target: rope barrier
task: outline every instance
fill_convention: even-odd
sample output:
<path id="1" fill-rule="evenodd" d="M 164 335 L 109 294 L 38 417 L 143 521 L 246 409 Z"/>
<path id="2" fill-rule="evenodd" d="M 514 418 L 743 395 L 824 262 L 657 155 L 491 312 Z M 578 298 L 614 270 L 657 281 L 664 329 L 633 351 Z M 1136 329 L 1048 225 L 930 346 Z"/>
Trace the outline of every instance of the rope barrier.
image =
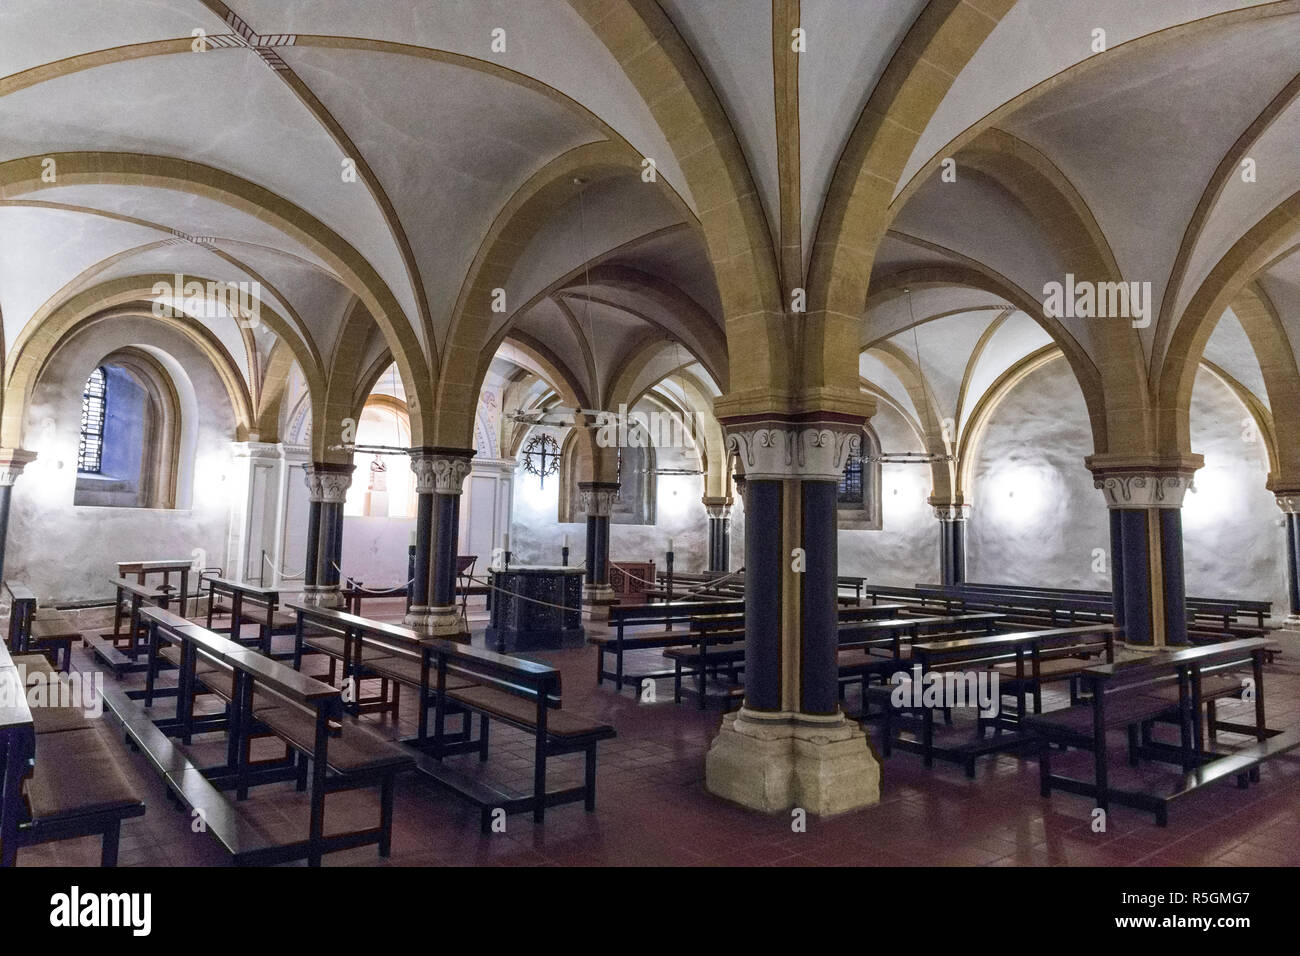
<path id="1" fill-rule="evenodd" d="M 467 575 L 471 580 L 484 585 L 494 591 L 511 596 L 524 601 L 546 607 L 567 611 L 580 610 L 580 607 L 556 604 L 544 601 L 501 588 L 493 584 L 486 578 L 479 578 L 471 575 Z"/>
<path id="2" fill-rule="evenodd" d="M 291 579 L 299 578 L 305 576 L 305 567 L 302 571 L 296 572 L 291 572 L 282 567 L 277 567 L 263 551 L 263 560 L 267 566 L 271 568 L 272 572 L 277 574 L 284 578 Z"/>
<path id="3" fill-rule="evenodd" d="M 742 573 L 741 569 L 713 579 L 696 589 L 682 592 L 681 598 L 674 596 L 672 600 L 663 603 L 675 603 L 683 598 L 693 597 L 698 595 L 707 593 L 721 583 Z M 616 562 L 610 561 L 611 566 L 617 568 L 631 579 L 653 587 L 659 587 L 656 582 L 647 581 L 632 574 Z"/>

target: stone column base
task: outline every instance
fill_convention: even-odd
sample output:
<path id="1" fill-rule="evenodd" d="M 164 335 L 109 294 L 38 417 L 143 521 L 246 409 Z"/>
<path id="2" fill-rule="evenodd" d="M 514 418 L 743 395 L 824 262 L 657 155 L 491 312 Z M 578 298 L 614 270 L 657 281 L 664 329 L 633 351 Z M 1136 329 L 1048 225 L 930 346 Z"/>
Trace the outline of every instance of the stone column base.
<path id="1" fill-rule="evenodd" d="M 407 626 L 431 636 L 454 640 L 466 638 L 469 634 L 458 605 L 448 606 L 412 607 L 404 619 Z"/>
<path id="2" fill-rule="evenodd" d="M 1283 626 L 1288 629 L 1295 629 L 1300 628 L 1300 615 L 1292 614 L 1285 619 Z"/>
<path id="3" fill-rule="evenodd" d="M 768 714 L 742 710 L 724 717 L 722 727 L 706 757 L 706 787 L 712 794 L 764 813 L 780 813 L 797 807 L 817 816 L 828 816 L 869 806 L 879 802 L 880 766 L 861 728 L 841 715 L 822 717 L 785 713 Z"/>
<path id="4" fill-rule="evenodd" d="M 300 602 L 309 606 L 328 608 L 342 608 L 346 606 L 346 601 L 338 587 L 306 586 L 304 591 L 300 595 Z"/>
<path id="5" fill-rule="evenodd" d="M 582 617 L 589 620 L 607 621 L 609 617 L 609 607 L 618 604 L 618 597 L 608 584 L 593 585 L 584 582 L 582 592 Z"/>

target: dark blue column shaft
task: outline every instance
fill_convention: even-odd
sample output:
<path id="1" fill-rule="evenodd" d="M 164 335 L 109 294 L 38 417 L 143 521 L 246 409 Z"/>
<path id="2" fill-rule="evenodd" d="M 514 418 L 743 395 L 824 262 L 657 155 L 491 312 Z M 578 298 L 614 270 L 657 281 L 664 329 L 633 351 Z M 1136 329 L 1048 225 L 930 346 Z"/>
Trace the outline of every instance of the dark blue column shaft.
<path id="1" fill-rule="evenodd" d="M 807 714 L 832 715 L 838 711 L 837 512 L 837 485 L 828 481 L 802 481 L 801 486 L 801 504 L 802 546 L 806 557 L 806 568 L 801 577 L 802 649 L 801 654 L 800 711 Z"/>
<path id="2" fill-rule="evenodd" d="M 778 711 L 781 704 L 780 668 L 781 652 L 782 577 L 785 563 L 790 558 L 784 552 L 781 541 L 783 482 L 768 480 L 753 480 L 746 482 L 745 587 L 746 660 L 745 675 L 746 707 L 753 710 Z"/>
<path id="3" fill-rule="evenodd" d="M 321 514 L 322 501 L 311 501 L 309 505 L 309 514 L 307 534 L 307 550 L 305 568 L 305 585 L 314 587 L 318 582 L 318 568 L 320 560 Z"/>
<path id="4" fill-rule="evenodd" d="M 1148 511 L 1144 509 L 1116 509 L 1114 513 L 1120 515 L 1121 559 L 1117 570 L 1123 593 L 1122 600 L 1124 615 L 1122 622 L 1126 630 L 1126 641 L 1135 644 L 1152 644 L 1154 640 L 1151 597 Z"/>
<path id="5" fill-rule="evenodd" d="M 586 557 L 587 565 L 585 578 L 587 583 L 593 585 L 608 584 L 608 561 L 609 517 L 588 515 L 586 534 Z"/>
<path id="6" fill-rule="evenodd" d="M 429 559 L 432 543 L 432 536 L 434 496 L 430 493 L 418 493 L 417 510 L 416 542 L 414 556 L 414 566 L 412 571 L 411 604 L 423 607 L 428 606 L 429 586 Z"/>
<path id="7" fill-rule="evenodd" d="M 435 494 L 433 498 L 433 512 L 435 524 L 435 544 L 431 606 L 446 607 L 455 603 L 455 580 L 458 543 L 459 495 Z"/>
<path id="8" fill-rule="evenodd" d="M 1288 586 L 1290 601 L 1290 612 L 1292 616 L 1300 616 L 1300 514 L 1286 514 L 1287 538 Z"/>
<path id="9" fill-rule="evenodd" d="M 1110 552 L 1110 561 L 1114 614 L 1116 624 L 1122 626 L 1125 620 L 1125 609 L 1123 575 L 1124 560 L 1122 511 L 1118 509 L 1110 509 L 1109 514 L 1111 547 Z"/>
<path id="10" fill-rule="evenodd" d="M 3 570 L 7 545 L 7 530 L 8 526 L 12 491 L 12 485 L 0 485 L 0 581 L 3 581 Z"/>
<path id="11" fill-rule="evenodd" d="M 1165 641 L 1167 645 L 1186 645 L 1188 641 L 1181 510 L 1176 508 L 1166 508 L 1157 510 L 1160 529 L 1162 575 L 1163 579 L 1163 601 L 1165 625 Z"/>

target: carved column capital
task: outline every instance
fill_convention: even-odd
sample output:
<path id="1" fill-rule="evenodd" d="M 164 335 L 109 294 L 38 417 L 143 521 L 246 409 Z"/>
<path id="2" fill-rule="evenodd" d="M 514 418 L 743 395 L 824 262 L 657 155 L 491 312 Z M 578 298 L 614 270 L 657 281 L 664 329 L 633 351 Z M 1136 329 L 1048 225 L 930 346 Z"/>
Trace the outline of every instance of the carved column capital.
<path id="1" fill-rule="evenodd" d="M 809 480 L 839 481 L 849 458 L 860 454 L 862 439 L 861 421 L 832 417 L 772 417 L 755 420 L 726 422 L 727 452 L 739 456 L 747 480 L 780 480 L 794 478 Z"/>
<path id="2" fill-rule="evenodd" d="M 412 450 L 410 460 L 411 467 L 416 477 L 416 494 L 461 495 L 464 481 L 472 470 L 471 459 L 476 453 L 472 450 L 441 448 L 421 448 Z"/>
<path id="3" fill-rule="evenodd" d="M 36 459 L 38 453 L 22 449 L 0 449 L 0 486 L 12 486 L 27 464 Z"/>
<path id="4" fill-rule="evenodd" d="M 1192 474 L 1181 472 L 1149 471 L 1125 471 L 1109 473 L 1094 473 L 1094 486 L 1105 494 L 1108 508 L 1114 509 L 1181 508 L 1186 494 L 1194 485 Z"/>
<path id="5" fill-rule="evenodd" d="M 932 504 L 933 511 L 936 518 L 941 521 L 965 521 L 969 519 L 971 508 L 969 504 Z"/>
<path id="6" fill-rule="evenodd" d="M 706 497 L 702 499 L 706 510 L 707 516 L 711 519 L 729 519 L 731 516 L 733 500 L 729 498 L 722 498 Z"/>
<path id="7" fill-rule="evenodd" d="M 1300 491 L 1277 492 L 1275 499 L 1279 508 L 1281 509 L 1283 513 L 1289 515 L 1300 514 Z"/>
<path id="8" fill-rule="evenodd" d="M 330 503 L 343 503 L 351 483 L 354 466 L 350 464 L 311 462 L 304 470 L 304 477 L 309 493 L 309 500 L 313 502 Z"/>
<path id="9" fill-rule="evenodd" d="M 620 487 L 617 483 L 603 482 L 580 482 L 578 486 L 582 508 L 589 517 L 603 517 L 607 518 L 611 515 L 614 504 L 620 500 Z"/>

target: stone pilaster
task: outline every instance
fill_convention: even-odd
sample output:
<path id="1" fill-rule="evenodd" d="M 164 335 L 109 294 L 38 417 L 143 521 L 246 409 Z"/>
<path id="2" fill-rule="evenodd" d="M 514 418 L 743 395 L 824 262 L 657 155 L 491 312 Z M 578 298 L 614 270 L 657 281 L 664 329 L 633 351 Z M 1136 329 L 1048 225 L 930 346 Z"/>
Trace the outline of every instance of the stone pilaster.
<path id="1" fill-rule="evenodd" d="M 723 573 L 729 571 L 730 540 L 730 524 L 733 501 L 731 498 L 706 496 L 703 500 L 709 525 L 708 571 Z"/>
<path id="2" fill-rule="evenodd" d="M 619 500 L 620 488 L 616 482 L 578 482 L 581 505 L 586 514 L 586 571 L 582 595 L 584 615 L 597 618 L 605 617 L 609 606 L 618 602 L 615 594 L 608 582 L 609 540 L 610 518 L 614 504 Z"/>
<path id="3" fill-rule="evenodd" d="M 304 603 L 324 607 L 342 607 L 345 603 L 339 588 L 344 504 L 352 479 L 354 465 L 328 462 L 312 462 L 305 470 L 310 506 L 304 591 L 301 597 Z"/>
<path id="4" fill-rule="evenodd" d="M 26 466 L 37 457 L 36 453 L 23 449 L 0 449 L 0 581 L 3 581 L 3 572 L 7 542 L 7 533 L 13 485 Z"/>
<path id="5" fill-rule="evenodd" d="M 1286 621 L 1287 627 L 1300 627 L 1300 491 L 1276 492 L 1276 501 L 1284 516 L 1286 528 L 1287 574 L 1289 601 L 1289 613 Z"/>
<path id="6" fill-rule="evenodd" d="M 738 456 L 745 475 L 746 538 L 745 543 L 746 698 L 738 714 L 727 717 L 706 758 L 706 786 L 717 795 L 767 813 L 799 807 L 815 814 L 832 814 L 868 805 L 879 800 L 879 767 L 860 727 L 845 718 L 838 704 L 837 523 L 836 489 L 847 458 L 861 449 L 861 417 L 822 412 L 803 415 L 746 416 L 725 421 L 728 452 Z"/>
<path id="7" fill-rule="evenodd" d="M 949 588 L 966 582 L 966 523 L 970 514 L 971 506 L 966 504 L 936 501 L 933 497 L 930 501 L 940 529 L 940 565 L 941 583 Z"/>
<path id="8" fill-rule="evenodd" d="M 455 591 L 459 534 L 459 506 L 465 480 L 472 468 L 471 460 L 475 453 L 472 449 L 427 447 L 411 450 L 411 467 L 416 476 L 418 503 L 415 578 L 412 582 L 412 603 L 406 618 L 407 625 L 436 636 L 455 638 L 467 636 L 468 631 L 457 604 Z"/>
<path id="9" fill-rule="evenodd" d="M 1186 595 L 1184 579 L 1181 509 L 1185 495 L 1193 485 L 1193 473 L 1204 461 L 1199 455 L 1176 460 L 1137 461 L 1094 456 L 1086 461 L 1094 475 L 1094 486 L 1103 492 L 1110 512 L 1112 586 L 1116 623 L 1125 628 L 1125 640 L 1131 644 L 1158 646 L 1187 644 Z"/>

